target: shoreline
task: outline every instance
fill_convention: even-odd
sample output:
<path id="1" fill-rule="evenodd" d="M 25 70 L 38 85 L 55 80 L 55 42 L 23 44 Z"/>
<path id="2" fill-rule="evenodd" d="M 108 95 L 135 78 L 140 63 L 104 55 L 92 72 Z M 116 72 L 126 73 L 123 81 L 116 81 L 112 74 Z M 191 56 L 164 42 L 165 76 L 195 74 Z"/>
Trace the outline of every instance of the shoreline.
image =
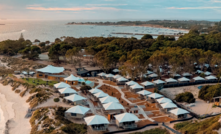
<path id="1" fill-rule="evenodd" d="M 100 26 L 117 26 L 115 27 L 120 26 L 124 26 L 139 27 L 145 27 L 160 28 L 164 29 L 177 30 L 188 31 L 189 33 L 189 30 L 187 29 L 176 28 L 172 28 L 164 27 L 160 25 L 149 24 L 137 25 L 118 25 L 108 24 L 110 25 L 106 24 L 108 25 L 94 24 L 65 24 L 68 25 L 88 25 L 95 26 L 93 25 Z"/>
<path id="2" fill-rule="evenodd" d="M 25 118 L 25 116 L 29 107 L 29 104 L 25 102 L 28 96 L 20 97 L 19 94 L 17 94 L 11 90 L 13 88 L 9 85 L 5 86 L 2 85 L 4 84 L 0 84 L 0 118 L 1 116 L 0 125 L 0 133 L 11 133 L 22 134 L 26 134 L 30 133 L 31 129 L 31 124 L 30 126 L 29 119 L 31 118 Z"/>

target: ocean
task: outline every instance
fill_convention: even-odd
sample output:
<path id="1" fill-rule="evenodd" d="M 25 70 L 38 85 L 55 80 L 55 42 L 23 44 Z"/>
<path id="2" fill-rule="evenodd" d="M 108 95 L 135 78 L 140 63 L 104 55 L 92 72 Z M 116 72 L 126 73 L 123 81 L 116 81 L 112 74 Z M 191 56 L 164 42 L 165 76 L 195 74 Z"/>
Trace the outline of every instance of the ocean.
<path id="1" fill-rule="evenodd" d="M 84 37 L 93 37 L 98 36 L 109 37 L 114 36 L 121 37 L 125 37 L 129 38 L 133 36 L 134 37 L 139 39 L 143 36 L 141 35 L 127 35 L 111 34 L 114 33 L 118 32 L 125 33 L 132 33 L 153 34 L 165 33 L 170 34 L 178 33 L 180 32 L 187 33 L 187 31 L 183 30 L 178 30 L 162 28 L 143 27 L 135 26 L 109 26 L 87 25 L 65 25 L 69 22 L 73 22 L 71 21 L 18 21 L 6 20 L 2 20 L 1 19 L 0 24 L 6 24 L 4 25 L 0 25 L 0 41 L 6 40 L 8 39 L 15 40 L 19 38 L 21 33 L 23 33 L 25 39 L 30 39 L 28 40 L 35 41 L 33 40 L 38 39 L 41 41 L 46 41 L 48 40 L 52 42 L 57 38 L 59 38 L 63 36 L 68 36 L 77 38 Z"/>

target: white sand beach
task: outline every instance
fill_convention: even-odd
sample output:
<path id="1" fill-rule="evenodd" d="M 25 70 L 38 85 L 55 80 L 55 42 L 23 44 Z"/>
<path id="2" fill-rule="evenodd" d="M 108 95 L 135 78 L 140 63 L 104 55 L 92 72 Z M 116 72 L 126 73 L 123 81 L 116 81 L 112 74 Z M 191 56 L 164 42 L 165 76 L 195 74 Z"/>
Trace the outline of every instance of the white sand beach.
<path id="1" fill-rule="evenodd" d="M 28 96 L 21 97 L 13 91 L 11 89 L 13 88 L 9 85 L 7 86 L 3 86 L 1 83 L 0 85 L 0 119 L 0 133 L 3 134 L 5 130 L 4 130 L 6 126 L 6 122 L 9 120 L 7 128 L 9 134 L 29 134 L 31 129 L 31 124 L 30 126 L 29 119 L 31 118 L 25 118 L 25 116 L 29 107 L 29 105 L 26 101 L 28 97 Z"/>

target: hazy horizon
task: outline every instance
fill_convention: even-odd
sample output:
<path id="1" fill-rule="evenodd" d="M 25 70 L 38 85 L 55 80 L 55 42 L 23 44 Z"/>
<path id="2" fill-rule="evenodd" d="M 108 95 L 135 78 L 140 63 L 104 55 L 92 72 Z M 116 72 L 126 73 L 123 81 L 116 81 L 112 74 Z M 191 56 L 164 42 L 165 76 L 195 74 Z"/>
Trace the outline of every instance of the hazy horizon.
<path id="1" fill-rule="evenodd" d="M 1 14 L 0 19 L 15 20 L 79 20 L 147 20 L 156 19 L 161 20 L 165 19 L 170 20 L 219 20 L 221 13 L 221 0 L 185 0 L 181 1 L 173 0 L 157 0 L 159 1 L 151 0 L 138 0 L 134 1 L 130 0 L 92 0 L 94 1 L 86 0 L 82 1 L 62 0 L 63 1 L 55 0 L 41 0 L 35 1 L 23 0 L 17 1 L 19 0 L 0 0 L 0 10 Z"/>

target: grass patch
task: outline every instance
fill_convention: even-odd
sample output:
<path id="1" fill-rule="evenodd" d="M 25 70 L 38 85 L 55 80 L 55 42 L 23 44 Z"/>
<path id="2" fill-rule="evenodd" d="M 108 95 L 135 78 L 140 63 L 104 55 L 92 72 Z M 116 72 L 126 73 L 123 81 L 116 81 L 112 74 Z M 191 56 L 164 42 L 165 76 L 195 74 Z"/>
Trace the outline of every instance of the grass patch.
<path id="1" fill-rule="evenodd" d="M 181 131 L 182 133 L 189 134 L 219 134 L 215 131 L 213 130 L 218 130 L 221 126 L 219 122 L 218 121 L 220 117 L 221 116 L 215 116 L 215 117 L 203 120 L 204 121 L 198 121 L 200 122 L 194 121 L 195 122 L 188 121 L 175 124 L 174 127 L 175 129 Z"/>
<path id="2" fill-rule="evenodd" d="M 59 102 L 61 100 L 58 98 L 54 98 L 54 102 Z"/>
<path id="3" fill-rule="evenodd" d="M 28 83 L 32 85 L 47 85 L 52 86 L 57 83 L 59 82 L 56 81 L 45 81 L 41 79 L 31 78 L 26 78 L 28 79 L 25 78 L 21 79 Z"/>

